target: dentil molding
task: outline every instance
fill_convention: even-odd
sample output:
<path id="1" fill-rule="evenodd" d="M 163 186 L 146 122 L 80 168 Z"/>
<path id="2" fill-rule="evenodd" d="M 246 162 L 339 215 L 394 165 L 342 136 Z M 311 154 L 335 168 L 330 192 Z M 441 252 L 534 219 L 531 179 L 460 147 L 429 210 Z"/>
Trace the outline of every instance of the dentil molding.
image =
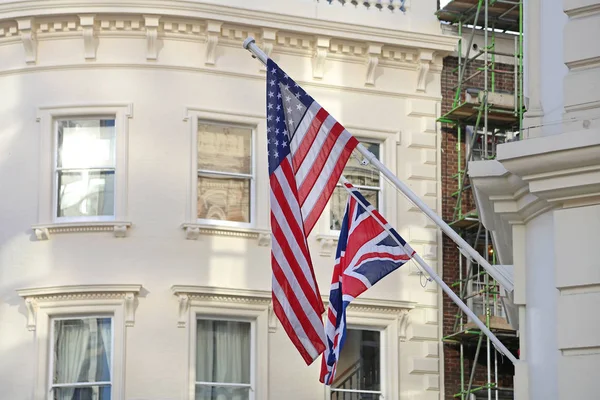
<path id="1" fill-rule="evenodd" d="M 118 238 L 126 237 L 127 231 L 132 225 L 132 223 L 127 221 L 113 221 L 91 222 L 83 222 L 62 223 L 40 224 L 32 226 L 32 228 L 37 240 L 50 240 L 51 234 L 60 233 L 96 232 L 113 232 L 114 236 Z"/>
<path id="2" fill-rule="evenodd" d="M 365 65 L 365 86 L 375 87 L 378 67 L 389 67 L 418 71 L 416 83 L 417 92 L 424 93 L 428 75 L 433 71 L 440 73 L 442 56 L 453 50 L 455 38 L 438 35 L 417 34 L 401 31 L 395 32 L 394 40 L 382 29 L 353 26 L 343 26 L 350 31 L 339 32 L 323 29 L 329 22 L 319 21 L 318 30 L 305 26 L 295 26 L 288 21 L 282 26 L 270 26 L 244 16 L 244 21 L 254 22 L 256 26 L 241 25 L 227 15 L 210 13 L 204 18 L 193 19 L 186 16 L 151 14 L 127 14 L 119 15 L 97 12 L 88 14 L 68 14 L 0 20 L 0 42 L 20 41 L 25 51 L 25 64 L 36 64 L 39 40 L 55 38 L 82 38 L 83 56 L 85 61 L 96 61 L 96 55 L 104 37 L 133 37 L 145 39 L 146 59 L 151 62 L 157 60 L 163 40 L 188 40 L 206 43 L 204 66 L 218 67 L 218 49 L 222 46 L 240 47 L 242 40 L 249 35 L 257 37 L 267 55 L 286 53 L 312 58 L 314 80 L 322 80 L 326 77 L 328 59 L 332 58 L 346 62 L 359 62 Z M 373 35 L 380 30 L 381 36 Z M 357 36 L 349 33 L 362 32 Z M 275 21 L 279 16 L 273 14 Z"/>
<path id="3" fill-rule="evenodd" d="M 36 315 L 39 308 L 49 305 L 64 304 L 70 303 L 74 305 L 78 303 L 88 305 L 96 303 L 102 303 L 107 300 L 121 302 L 124 308 L 125 324 L 128 328 L 134 326 L 135 320 L 135 298 L 139 293 L 142 287 L 141 285 L 118 285 L 87 285 L 65 286 L 47 287 L 23 289 L 17 290 L 18 295 L 24 299 L 27 310 L 27 326 L 29 331 L 35 331 L 36 327 Z"/>

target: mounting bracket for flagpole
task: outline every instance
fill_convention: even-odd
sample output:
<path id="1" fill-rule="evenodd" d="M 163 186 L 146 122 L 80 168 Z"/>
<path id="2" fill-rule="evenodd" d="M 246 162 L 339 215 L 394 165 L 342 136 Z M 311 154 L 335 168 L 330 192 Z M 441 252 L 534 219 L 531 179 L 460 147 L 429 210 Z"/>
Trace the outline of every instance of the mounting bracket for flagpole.
<path id="1" fill-rule="evenodd" d="M 419 208 L 451 239 L 458 245 L 461 253 L 469 255 L 472 259 L 481 265 L 491 277 L 497 281 L 504 288 L 508 287 L 506 279 L 495 270 L 493 268 L 488 261 L 471 246 L 422 200 L 375 156 L 365 147 L 359 143 L 356 149 L 393 184 L 414 204 Z M 425 262 L 417 253 L 415 259 L 426 271 L 441 287 L 444 291 L 472 320 L 490 339 L 502 353 L 510 359 L 515 365 L 518 361 L 516 358 L 466 305 Z M 254 38 L 249 36 L 243 43 L 243 47 L 251 53 L 264 64 L 267 64 L 268 57 L 256 44 Z"/>

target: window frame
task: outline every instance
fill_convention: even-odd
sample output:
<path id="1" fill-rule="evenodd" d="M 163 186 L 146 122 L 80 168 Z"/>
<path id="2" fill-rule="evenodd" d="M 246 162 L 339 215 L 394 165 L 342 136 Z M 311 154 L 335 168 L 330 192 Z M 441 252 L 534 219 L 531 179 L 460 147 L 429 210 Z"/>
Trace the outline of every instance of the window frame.
<path id="1" fill-rule="evenodd" d="M 384 347 L 385 333 L 386 328 L 381 326 L 375 327 L 353 324 L 347 324 L 347 330 L 359 330 L 364 331 L 366 330 L 379 332 L 379 344 L 380 356 L 379 365 L 380 387 L 380 391 L 358 390 L 347 389 L 343 390 L 339 390 L 329 387 L 329 395 L 327 399 L 331 400 L 331 396 L 336 392 L 341 392 L 361 394 L 375 394 L 379 393 L 379 399 L 382 400 L 385 398 L 385 368 L 384 368 L 386 356 L 383 351 Z"/>
<path id="2" fill-rule="evenodd" d="M 112 355 L 115 342 L 115 325 L 114 316 L 111 314 L 102 314 L 86 315 L 70 315 L 50 316 L 49 326 L 50 330 L 49 341 L 49 356 L 48 379 L 50 397 L 55 388 L 91 387 L 94 386 L 111 386 L 111 399 L 112 397 L 114 362 L 114 358 Z M 75 320 L 90 319 L 92 318 L 109 318 L 111 321 L 111 348 L 110 371 L 110 381 L 106 382 L 86 382 L 70 384 L 53 384 L 53 376 L 55 369 L 54 355 L 55 347 L 55 326 L 53 322 L 63 320 Z"/>
<path id="3" fill-rule="evenodd" d="M 122 227 L 124 231 L 131 223 L 125 221 L 128 214 L 127 200 L 128 186 L 128 169 L 129 119 L 133 117 L 133 103 L 113 103 L 103 104 L 98 104 L 60 105 L 39 107 L 36 119 L 40 124 L 40 149 L 39 157 L 40 161 L 38 199 L 38 224 L 33 227 L 39 240 L 48 239 L 48 231 L 52 230 L 57 232 L 70 231 L 72 227 L 92 227 L 85 230 L 104 230 L 108 227 L 113 227 L 117 236 L 117 227 Z M 115 119 L 115 161 L 114 212 L 114 216 L 86 217 L 59 217 L 57 208 L 58 202 L 58 180 L 56 170 L 57 163 L 58 127 L 58 120 L 97 118 L 103 117 Z"/>
<path id="4" fill-rule="evenodd" d="M 188 138 L 190 146 L 188 188 L 185 215 L 185 219 L 182 226 L 186 233 L 186 239 L 196 240 L 201 232 L 213 235 L 253 237 L 259 237 L 259 245 L 268 244 L 269 240 L 261 240 L 270 238 L 270 210 L 268 206 L 269 192 L 270 188 L 268 178 L 263 179 L 263 171 L 268 171 L 268 161 L 266 155 L 266 125 L 266 121 L 263 114 L 249 114 L 242 110 L 221 110 L 193 107 L 185 107 L 183 121 L 188 124 Z M 202 120 L 229 125 L 237 125 L 253 129 L 253 155 L 252 165 L 254 176 L 254 189 L 251 193 L 251 203 L 255 205 L 251 210 L 250 223 L 224 223 L 232 221 L 206 220 L 198 220 L 197 215 L 197 173 L 198 169 L 197 156 L 198 122 Z"/>
<path id="5" fill-rule="evenodd" d="M 177 326 L 186 329 L 188 346 L 188 371 L 185 390 L 187 400 L 195 400 L 197 319 L 229 320 L 251 322 L 251 334 L 254 326 L 254 335 L 251 339 L 251 382 L 250 399 L 262 399 L 268 397 L 268 367 L 269 363 L 268 350 L 268 338 L 273 317 L 271 303 L 271 291 L 266 291 L 196 286 L 173 285 L 171 289 L 172 293 L 178 297 L 179 307 L 179 318 Z"/>
<path id="6" fill-rule="evenodd" d="M 382 173 L 378 171 L 379 177 L 379 186 L 377 189 L 374 187 L 352 184 L 356 189 L 378 190 L 378 200 L 377 209 L 383 213 L 386 201 L 384 197 L 384 177 Z M 385 165 L 383 149 L 384 142 L 375 138 L 371 138 L 357 137 L 357 140 L 361 143 L 379 144 L 379 160 Z M 339 236 L 340 230 L 331 229 L 331 206 L 332 200 L 331 198 L 326 207 L 327 211 L 327 226 L 329 234 Z M 335 188 L 343 188 L 343 186 L 338 182 Z"/>
<path id="7" fill-rule="evenodd" d="M 192 330 L 192 339 L 193 351 L 192 356 L 194 360 L 194 397 L 196 394 L 196 387 L 200 385 L 207 387 L 221 387 L 244 388 L 249 388 L 249 400 L 255 400 L 256 386 L 256 319 L 254 318 L 203 314 L 196 313 L 195 323 L 190 327 Z M 223 321 L 242 322 L 250 324 L 250 384 L 236 384 L 220 382 L 198 382 L 196 372 L 196 361 L 197 349 L 196 345 L 197 339 L 197 320 L 218 321 Z M 217 383 L 218 385 L 211 385 L 211 383 Z"/>
<path id="8" fill-rule="evenodd" d="M 117 285 L 89 285 L 67 286 L 36 288 L 17 290 L 18 295 L 24 299 L 27 311 L 27 327 L 29 331 L 35 331 L 35 345 L 34 398 L 52 400 L 52 376 L 51 361 L 53 344 L 51 340 L 53 333 L 52 319 L 61 318 L 70 319 L 91 316 L 112 316 L 112 355 L 111 398 L 117 399 L 125 398 L 125 379 L 126 327 L 134 327 L 135 317 L 135 299 L 142 287 L 141 285 L 115 284 Z"/>
<path id="9" fill-rule="evenodd" d="M 380 331 L 380 361 L 381 391 L 380 400 L 399 400 L 399 371 L 400 353 L 399 338 L 406 333 L 401 327 L 402 316 L 415 306 L 415 303 L 402 301 L 395 302 L 358 298 L 353 301 L 346 310 L 347 325 L 348 329 L 358 329 Z M 324 384 L 324 400 L 331 400 L 331 387 Z M 327 321 L 325 312 L 323 318 L 325 325 Z"/>
<path id="10" fill-rule="evenodd" d="M 195 200 L 195 222 L 199 224 L 208 225 L 215 225 L 244 228 L 251 228 L 255 226 L 256 204 L 256 144 L 257 128 L 255 125 L 236 122 L 227 122 L 219 120 L 195 117 L 195 130 L 196 134 L 195 141 L 195 157 L 192 161 L 196 169 L 195 185 L 192 185 L 192 195 Z M 230 173 L 217 171 L 203 170 L 206 177 L 211 174 L 235 178 L 246 178 L 250 181 L 249 200 L 250 204 L 249 217 L 249 222 L 243 222 L 198 218 L 197 214 L 198 194 L 198 179 L 201 175 L 201 171 L 198 167 L 198 127 L 202 124 L 206 124 L 236 128 L 249 129 L 251 136 L 251 174 L 246 174 Z"/>
<path id="11" fill-rule="evenodd" d="M 90 115 L 86 114 L 79 116 L 66 116 L 53 118 L 53 181 L 52 196 L 53 222 L 60 223 L 87 222 L 103 222 L 116 220 L 117 206 L 117 200 L 119 196 L 118 188 L 120 178 L 118 175 L 118 166 L 117 147 L 119 147 L 119 131 L 117 125 L 117 118 L 116 114 L 97 115 Z M 113 215 L 101 216 L 62 217 L 58 216 L 59 194 L 59 181 L 58 174 L 59 170 L 58 163 L 58 145 L 59 139 L 58 130 L 60 121 L 79 120 L 100 120 L 102 119 L 111 119 L 115 121 L 115 164 L 113 168 L 114 172 L 114 193 L 113 197 L 114 205 Z M 80 169 L 81 171 L 86 170 L 92 170 L 92 168 Z"/>

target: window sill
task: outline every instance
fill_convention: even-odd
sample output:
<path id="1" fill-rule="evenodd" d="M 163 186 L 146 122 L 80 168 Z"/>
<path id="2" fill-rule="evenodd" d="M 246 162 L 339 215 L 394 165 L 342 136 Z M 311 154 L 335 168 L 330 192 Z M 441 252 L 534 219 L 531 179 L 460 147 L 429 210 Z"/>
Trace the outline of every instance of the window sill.
<path id="1" fill-rule="evenodd" d="M 96 221 L 80 221 L 82 222 L 59 223 L 42 224 L 32 226 L 36 237 L 39 240 L 50 240 L 50 234 L 59 233 L 88 232 L 95 232 L 112 231 L 115 237 L 120 238 L 125 237 L 127 233 L 127 229 L 132 226 L 132 222 L 120 221 L 104 221 L 100 222 Z"/>
<path id="2" fill-rule="evenodd" d="M 335 253 L 336 248 L 337 250 L 337 246 L 339 239 L 339 235 L 323 234 L 319 234 L 315 236 L 319 247 L 319 254 L 322 256 L 328 257 Z"/>
<path id="3" fill-rule="evenodd" d="M 244 228 L 224 226 L 212 225 L 193 223 L 184 223 L 182 226 L 186 233 L 186 239 L 191 240 L 197 240 L 201 234 L 247 238 L 252 239 L 258 239 L 258 246 L 269 246 L 271 241 L 271 232 L 268 230 L 264 230 L 252 228 Z"/>

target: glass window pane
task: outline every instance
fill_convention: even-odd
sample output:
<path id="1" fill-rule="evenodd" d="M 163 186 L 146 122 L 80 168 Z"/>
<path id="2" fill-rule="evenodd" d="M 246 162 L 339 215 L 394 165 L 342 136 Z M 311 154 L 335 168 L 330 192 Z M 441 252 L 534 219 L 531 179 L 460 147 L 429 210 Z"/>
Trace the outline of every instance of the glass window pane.
<path id="1" fill-rule="evenodd" d="M 112 339 L 111 318 L 87 318 L 83 319 L 54 320 L 54 370 L 53 383 L 57 384 L 87 382 L 107 382 L 111 380 Z"/>
<path id="2" fill-rule="evenodd" d="M 251 146 L 252 130 L 248 128 L 233 127 L 220 125 L 206 124 L 199 123 L 198 130 L 198 170 L 205 170 L 236 173 L 251 174 L 251 155 L 252 150 Z"/>
<path id="3" fill-rule="evenodd" d="M 91 386 L 93 387 L 77 388 L 53 388 L 53 399 L 56 400 L 111 400 L 111 386 Z"/>
<path id="4" fill-rule="evenodd" d="M 244 178 L 234 178 L 219 176 L 205 177 L 207 176 L 198 176 L 198 202 L 197 206 L 198 218 L 202 219 L 221 220 L 250 223 L 250 179 Z"/>
<path id="5" fill-rule="evenodd" d="M 195 400 L 245 400 L 249 399 L 249 388 L 234 388 L 207 386 L 197 386 Z"/>
<path id="6" fill-rule="evenodd" d="M 58 153 L 57 166 L 60 168 L 75 168 L 79 169 L 88 168 L 111 167 L 115 167 L 115 142 L 116 138 L 115 123 L 115 119 L 83 119 L 81 120 L 62 120 L 58 121 Z"/>
<path id="7" fill-rule="evenodd" d="M 114 171 L 58 171 L 58 200 L 57 209 L 58 217 L 78 217 L 101 216 L 110 216 L 114 215 L 114 188 L 115 186 Z"/>
<path id="8" fill-rule="evenodd" d="M 381 391 L 380 372 L 380 331 L 348 329 L 344 346 L 342 349 L 336 370 L 336 376 L 331 388 L 338 388 L 352 390 L 360 390 Z M 333 395 L 331 399 L 337 399 Z M 369 397 L 359 397 L 362 398 L 371 398 Z M 337 398 L 345 398 L 342 396 Z"/>
<path id="9" fill-rule="evenodd" d="M 250 323 L 234 321 L 213 321 L 200 319 L 197 323 L 196 378 L 197 382 L 236 383 L 250 383 L 250 370 L 251 366 L 250 353 Z M 214 398 L 212 397 L 200 397 L 204 398 Z"/>
<path id="10" fill-rule="evenodd" d="M 343 221 L 345 209 L 349 194 L 345 188 L 341 187 L 336 187 L 332 195 L 330 203 L 330 230 L 340 230 Z M 363 189 L 359 189 L 360 192 L 371 205 L 373 205 L 375 209 L 378 209 L 379 199 L 379 190 Z"/>
<path id="11" fill-rule="evenodd" d="M 380 187 L 380 173 L 372 166 L 370 164 L 365 166 L 361 165 L 360 161 L 363 157 L 356 150 L 352 157 L 350 157 L 342 174 L 354 185 L 358 185 L 376 187 Z M 379 159 L 380 159 L 380 145 L 376 143 L 361 142 L 365 147 Z M 355 157 L 356 154 L 359 158 Z"/>

